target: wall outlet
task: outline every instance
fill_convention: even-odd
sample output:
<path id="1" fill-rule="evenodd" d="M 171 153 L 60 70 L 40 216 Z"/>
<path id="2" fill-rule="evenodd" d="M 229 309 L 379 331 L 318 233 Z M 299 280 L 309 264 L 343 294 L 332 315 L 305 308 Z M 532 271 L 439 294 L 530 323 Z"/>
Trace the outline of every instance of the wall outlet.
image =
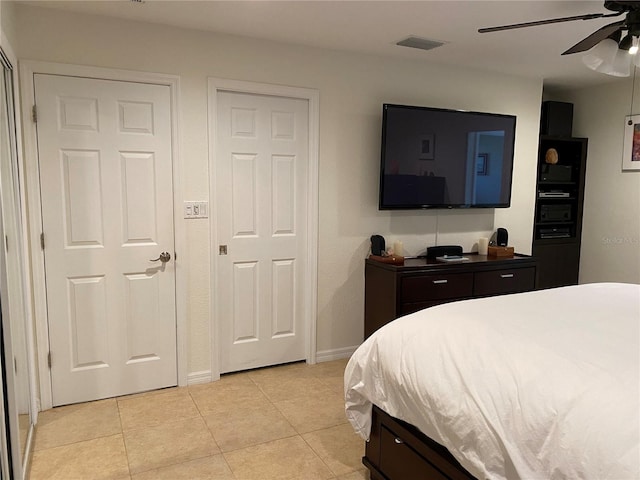
<path id="1" fill-rule="evenodd" d="M 203 218 L 208 218 L 208 201 L 184 201 L 184 219 Z"/>

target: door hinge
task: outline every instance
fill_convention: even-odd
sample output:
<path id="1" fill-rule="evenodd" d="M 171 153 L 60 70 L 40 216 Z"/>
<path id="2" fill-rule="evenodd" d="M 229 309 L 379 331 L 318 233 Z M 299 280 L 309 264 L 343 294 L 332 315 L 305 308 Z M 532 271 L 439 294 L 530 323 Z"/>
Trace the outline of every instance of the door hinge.
<path id="1" fill-rule="evenodd" d="M 7 253 L 9 250 L 9 240 L 8 235 L 5 235 L 5 249 Z"/>
<path id="2" fill-rule="evenodd" d="M 45 248 L 45 240 L 44 233 L 41 233 L 40 237 L 41 249 L 44 250 Z"/>
<path id="3" fill-rule="evenodd" d="M 50 351 L 48 352 L 47 361 L 49 369 L 51 368 L 52 364 L 52 356 Z"/>
<path id="4" fill-rule="evenodd" d="M 32 119 L 33 123 L 37 123 L 37 110 L 36 105 L 33 105 L 32 108 Z"/>

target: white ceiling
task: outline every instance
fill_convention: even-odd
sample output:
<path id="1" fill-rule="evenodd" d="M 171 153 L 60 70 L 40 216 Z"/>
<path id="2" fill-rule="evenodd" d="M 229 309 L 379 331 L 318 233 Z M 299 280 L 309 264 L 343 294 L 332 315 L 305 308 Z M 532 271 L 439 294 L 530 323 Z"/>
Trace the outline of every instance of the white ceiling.
<path id="1" fill-rule="evenodd" d="M 543 78 L 545 86 L 558 87 L 583 86 L 614 81 L 615 78 L 593 72 L 582 65 L 580 53 L 561 57 L 561 53 L 600 27 L 623 18 L 608 18 L 555 24 L 494 33 L 478 34 L 478 28 L 536 20 L 593 13 L 612 13 L 603 8 L 603 1 L 401 1 L 397 0 L 377 1 L 236 1 L 146 0 L 143 4 L 130 1 L 49 1 L 27 1 L 32 5 L 211 31 L 310 46 L 410 59 L 417 62 L 433 62 L 462 65 L 523 76 Z M 428 51 L 396 46 L 396 42 L 409 35 L 446 42 L 444 46 Z"/>

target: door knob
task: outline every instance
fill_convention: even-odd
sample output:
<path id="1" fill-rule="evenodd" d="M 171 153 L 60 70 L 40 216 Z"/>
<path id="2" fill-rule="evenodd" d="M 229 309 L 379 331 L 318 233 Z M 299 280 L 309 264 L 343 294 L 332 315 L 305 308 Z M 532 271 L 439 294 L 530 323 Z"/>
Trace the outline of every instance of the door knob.
<path id="1" fill-rule="evenodd" d="M 152 262 L 160 261 L 163 263 L 164 263 L 168 262 L 171 258 L 171 257 L 170 253 L 166 252 L 162 252 L 159 257 L 155 259 L 151 259 Z"/>

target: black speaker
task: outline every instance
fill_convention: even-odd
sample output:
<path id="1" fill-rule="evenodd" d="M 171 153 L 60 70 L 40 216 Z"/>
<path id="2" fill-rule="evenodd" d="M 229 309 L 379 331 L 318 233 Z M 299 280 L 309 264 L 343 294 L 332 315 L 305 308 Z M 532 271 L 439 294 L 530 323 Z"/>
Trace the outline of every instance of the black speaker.
<path id="1" fill-rule="evenodd" d="M 508 246 L 508 231 L 504 228 L 498 228 L 493 234 L 489 243 L 492 246 Z"/>
<path id="2" fill-rule="evenodd" d="M 371 251 L 372 255 L 380 256 L 386 251 L 385 238 L 380 235 L 371 235 Z"/>
<path id="3" fill-rule="evenodd" d="M 448 246 L 433 246 L 427 248 L 427 259 L 434 259 L 438 257 L 445 256 L 462 255 L 463 251 L 462 246 L 454 245 L 450 245 Z"/>
<path id="4" fill-rule="evenodd" d="M 570 137 L 572 136 L 573 103 L 550 101 L 546 101 L 542 103 L 541 120 L 540 133 L 544 135 Z"/>

